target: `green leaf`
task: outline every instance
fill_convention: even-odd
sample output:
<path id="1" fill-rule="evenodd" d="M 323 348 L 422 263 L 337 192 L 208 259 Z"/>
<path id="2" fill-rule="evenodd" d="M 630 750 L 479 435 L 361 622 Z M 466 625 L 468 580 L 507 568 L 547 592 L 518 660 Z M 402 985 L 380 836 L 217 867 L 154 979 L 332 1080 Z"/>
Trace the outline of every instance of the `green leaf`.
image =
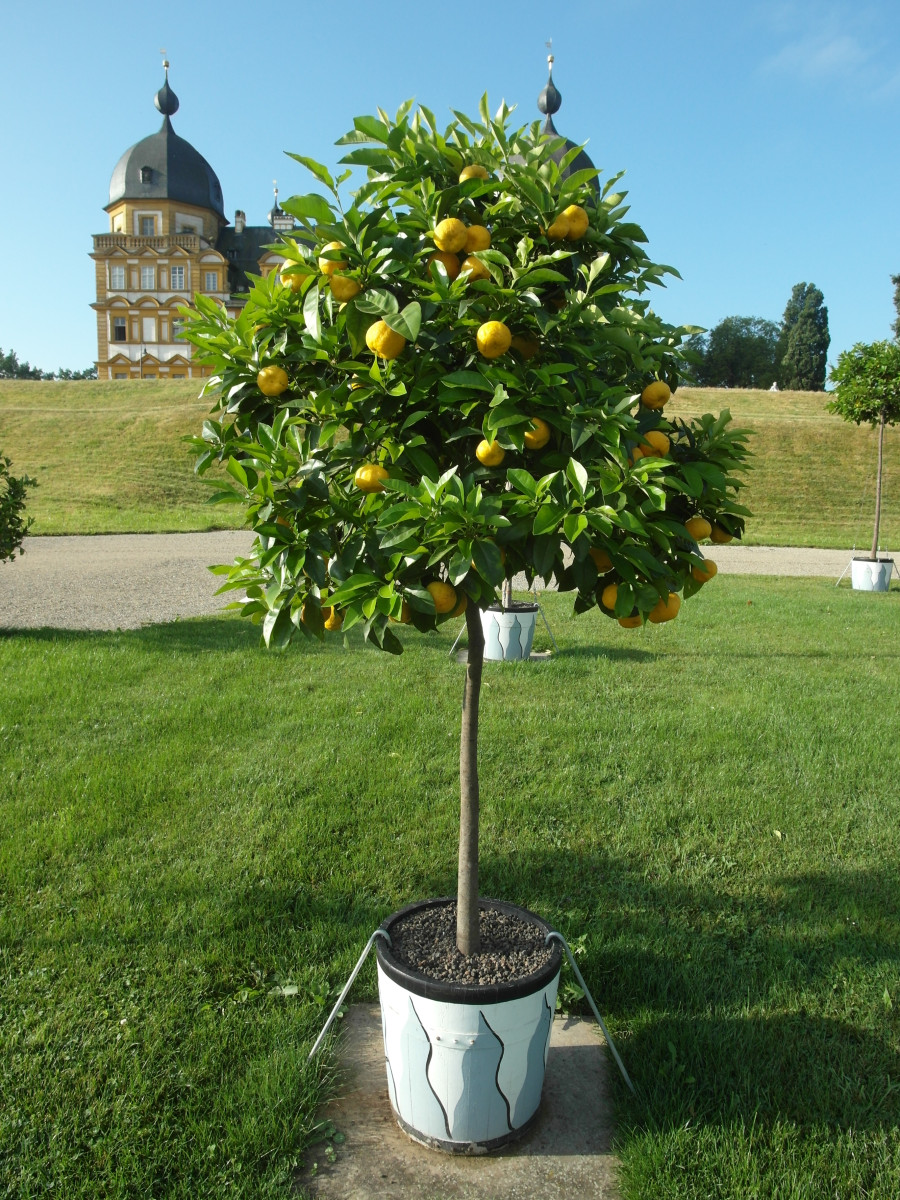
<path id="1" fill-rule="evenodd" d="M 580 499 L 584 499 L 588 485 L 588 473 L 584 466 L 574 458 L 570 458 L 566 468 L 566 475 L 573 487 L 578 493 Z"/>
<path id="2" fill-rule="evenodd" d="M 288 156 L 299 162 L 310 170 L 318 180 L 333 191 L 335 191 L 335 184 L 333 179 L 327 168 L 312 158 L 289 152 Z"/>
<path id="3" fill-rule="evenodd" d="M 507 471 L 507 478 L 514 488 L 526 495 L 531 499 L 535 499 L 537 495 L 537 482 L 528 471 L 521 469 L 511 469 Z"/>
<path id="4" fill-rule="evenodd" d="M 450 387 L 459 387 L 472 388 L 493 393 L 496 386 L 477 371 L 460 370 L 443 376 L 441 384 Z"/>
<path id="5" fill-rule="evenodd" d="M 288 214 L 296 217 L 308 223 L 310 221 L 328 224 L 334 221 L 335 214 L 325 198 L 314 193 L 306 195 L 292 197 L 282 202 L 281 206 Z"/>
<path id="6" fill-rule="evenodd" d="M 249 488 L 248 477 L 242 465 L 233 457 L 229 457 L 226 467 L 226 471 L 240 484 L 245 488 Z"/>
<path id="7" fill-rule="evenodd" d="M 398 313 L 385 315 L 384 320 L 389 327 L 403 336 L 409 342 L 413 343 L 417 340 L 421 324 L 421 307 L 418 302 L 411 302 Z"/>
<path id="8" fill-rule="evenodd" d="M 556 530 L 565 515 L 565 510 L 562 506 L 551 503 L 544 503 L 539 510 L 534 521 L 533 532 L 536 537 Z"/>
<path id="9" fill-rule="evenodd" d="M 490 583 L 497 587 L 503 581 L 505 574 L 500 548 L 491 539 L 476 539 L 472 546 L 472 560 L 478 573 Z"/>
<path id="10" fill-rule="evenodd" d="M 307 292 L 304 298 L 303 309 L 304 320 L 307 330 L 317 343 L 321 341 L 322 334 L 319 307 L 319 289 L 318 284 L 314 284 Z"/>
<path id="11" fill-rule="evenodd" d="M 384 317 L 398 312 L 399 306 L 396 298 L 392 293 L 383 289 L 371 288 L 355 298 L 354 304 L 359 311 Z"/>

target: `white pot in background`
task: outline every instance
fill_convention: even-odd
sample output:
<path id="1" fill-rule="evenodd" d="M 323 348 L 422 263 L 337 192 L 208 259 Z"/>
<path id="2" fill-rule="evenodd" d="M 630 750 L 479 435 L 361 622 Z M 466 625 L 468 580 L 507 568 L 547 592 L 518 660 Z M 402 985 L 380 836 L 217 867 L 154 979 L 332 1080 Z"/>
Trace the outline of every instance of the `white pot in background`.
<path id="1" fill-rule="evenodd" d="M 522 1136 L 538 1113 L 561 964 L 560 944 L 552 942 L 553 956 L 546 967 L 526 978 L 494 985 L 449 984 L 421 975 L 394 958 L 385 941 L 376 944 L 379 988 L 389 1095 L 398 1123 L 414 1140 L 430 1147 L 458 1154 L 484 1154 Z M 481 902 L 522 916 L 549 932 L 551 927 L 528 911 L 495 900 Z M 452 901 L 435 899 L 411 906 L 387 919 L 382 926 L 389 932 L 394 921 L 414 910 Z"/>
<path id="2" fill-rule="evenodd" d="M 852 588 L 856 590 L 875 591 L 889 591 L 893 565 L 893 558 L 881 558 L 874 560 L 870 558 L 853 558 L 851 565 L 851 576 Z"/>
<path id="3" fill-rule="evenodd" d="M 484 659 L 491 661 L 506 661 L 528 659 L 531 653 L 538 605 L 530 602 L 514 602 L 507 610 L 496 604 L 480 613 L 485 639 Z"/>

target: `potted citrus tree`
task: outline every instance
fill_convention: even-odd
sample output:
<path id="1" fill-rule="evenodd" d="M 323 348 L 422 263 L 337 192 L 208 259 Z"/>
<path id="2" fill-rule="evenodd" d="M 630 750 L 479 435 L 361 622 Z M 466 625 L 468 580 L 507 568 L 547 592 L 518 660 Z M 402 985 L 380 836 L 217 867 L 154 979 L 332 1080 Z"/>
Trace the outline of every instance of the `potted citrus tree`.
<path id="1" fill-rule="evenodd" d="M 830 411 L 858 425 L 864 423 L 877 430 L 877 451 L 874 527 L 869 556 L 854 558 L 851 564 L 851 580 L 854 590 L 885 591 L 889 589 L 893 565 L 891 557 L 878 558 L 878 548 L 881 512 L 883 469 L 883 450 L 885 427 L 900 422 L 900 347 L 898 343 L 885 340 L 871 344 L 857 343 L 848 351 L 842 352 L 830 375 L 830 381 L 836 385 L 834 397 L 826 406 Z"/>
<path id="2" fill-rule="evenodd" d="M 722 539 L 741 534 L 745 512 L 736 499 L 745 445 L 725 414 L 689 423 L 667 419 L 665 407 L 677 382 L 681 341 L 693 331 L 665 324 L 651 309 L 648 293 L 670 270 L 652 262 L 612 180 L 598 188 L 596 171 L 569 169 L 577 153 L 533 127 L 511 130 L 506 105 L 492 118 L 484 99 L 478 120 L 459 114 L 445 131 L 426 108 L 359 118 L 341 140 L 348 168 L 363 167 L 368 175 L 344 205 L 338 180 L 322 165 L 299 156 L 328 195 L 297 196 L 282 205 L 305 227 L 284 245 L 281 273 L 257 281 L 240 316 L 230 319 L 221 305 L 200 296 L 185 334 L 217 372 L 205 389 L 217 406 L 198 439 L 198 470 L 224 463 L 232 481 L 222 496 L 242 501 L 257 539 L 251 557 L 217 568 L 271 648 L 351 630 L 374 649 L 400 655 L 406 638 L 464 614 L 468 640 L 460 746 L 460 817 L 458 895 L 415 903 L 384 921 L 390 944 L 378 942 L 378 963 L 390 1096 L 399 1121 L 416 1139 L 454 1151 L 481 1151 L 520 1135 L 537 1111 L 560 961 L 540 917 L 479 895 L 478 717 L 484 650 L 482 614 L 513 575 L 554 579 L 580 612 L 595 608 L 627 628 L 668 621 L 716 569 L 697 546 L 715 527 Z"/>

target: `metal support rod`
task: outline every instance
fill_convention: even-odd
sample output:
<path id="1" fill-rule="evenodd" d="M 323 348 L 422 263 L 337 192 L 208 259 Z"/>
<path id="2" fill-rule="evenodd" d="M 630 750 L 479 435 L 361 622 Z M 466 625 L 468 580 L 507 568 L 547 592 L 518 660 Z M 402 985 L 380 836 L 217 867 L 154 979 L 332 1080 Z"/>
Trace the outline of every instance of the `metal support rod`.
<path id="1" fill-rule="evenodd" d="M 611 1037 L 605 1025 L 591 994 L 568 945 L 563 936 L 558 931 L 550 931 L 545 940 L 545 946 L 554 940 L 560 942 L 566 953 L 570 965 L 580 986 L 585 994 L 596 1019 L 602 1031 L 617 1065 L 627 1085 L 633 1094 L 637 1093 Z"/>
<path id="2" fill-rule="evenodd" d="M 313 1058 L 335 1019 L 342 1005 L 377 938 L 381 937 L 385 939 L 390 947 L 391 943 L 390 937 L 386 930 L 378 928 L 372 934 L 345 985 L 326 1023 L 313 1046 L 308 1056 L 308 1062 Z"/>

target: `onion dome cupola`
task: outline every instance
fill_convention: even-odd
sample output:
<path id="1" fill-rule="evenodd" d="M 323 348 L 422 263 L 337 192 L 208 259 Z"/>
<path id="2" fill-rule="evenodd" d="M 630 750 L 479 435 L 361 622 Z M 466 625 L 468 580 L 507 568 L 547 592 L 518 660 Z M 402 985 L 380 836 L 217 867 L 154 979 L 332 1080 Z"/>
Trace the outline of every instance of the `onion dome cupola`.
<path id="1" fill-rule="evenodd" d="M 281 208 L 278 202 L 278 189 L 277 184 L 274 185 L 274 202 L 273 207 L 269 212 L 267 218 L 269 224 L 275 230 L 279 232 L 286 232 L 292 230 L 296 227 L 296 223 L 295 219 Z"/>
<path id="2" fill-rule="evenodd" d="M 163 114 L 163 123 L 158 132 L 138 142 L 123 154 L 113 171 L 109 192 L 109 206 L 124 200 L 140 201 L 166 199 L 210 210 L 226 223 L 221 185 L 211 166 L 193 146 L 174 132 L 169 118 L 180 108 L 178 99 L 168 82 L 168 63 L 164 63 L 166 74 L 165 82 L 154 98 L 155 107 Z"/>
<path id="3" fill-rule="evenodd" d="M 552 76 L 552 67 L 555 58 L 551 53 L 548 57 L 548 81 L 538 98 L 538 110 L 547 116 L 542 133 L 549 138 L 559 138 L 563 136 L 557 130 L 551 117 L 560 109 L 562 97 L 555 85 Z M 566 176 L 584 169 L 596 169 L 594 164 L 583 148 L 564 172 Z M 552 156 L 558 164 L 577 144 L 566 138 L 563 145 L 553 152 Z M 591 182 L 591 187 L 599 193 L 599 185 L 596 179 Z"/>

